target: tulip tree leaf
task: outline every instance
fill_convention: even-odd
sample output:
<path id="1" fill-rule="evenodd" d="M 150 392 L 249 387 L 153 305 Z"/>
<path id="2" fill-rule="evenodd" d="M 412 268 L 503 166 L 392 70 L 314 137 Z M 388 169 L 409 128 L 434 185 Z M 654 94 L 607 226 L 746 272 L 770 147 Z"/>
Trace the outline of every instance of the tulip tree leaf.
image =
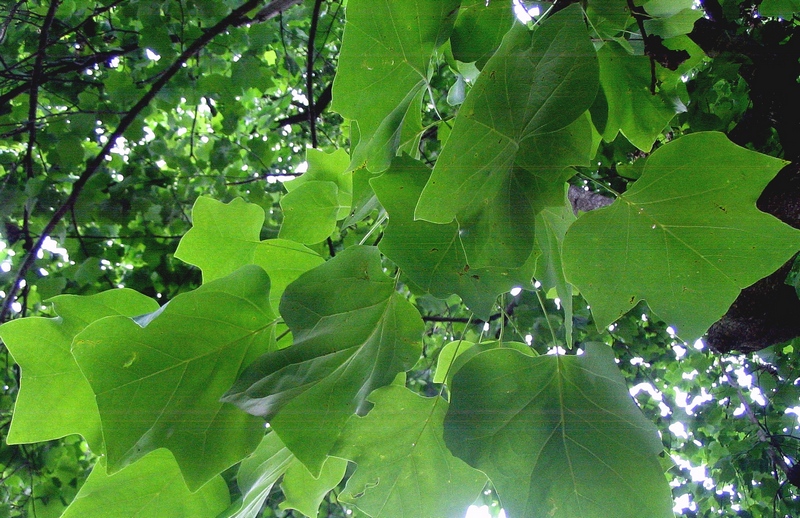
<path id="1" fill-rule="evenodd" d="M 275 317 L 269 304 L 269 279 L 261 268 L 250 264 L 225 277 L 205 284 L 196 290 L 177 296 L 155 313 L 137 321 L 119 315 L 95 321 L 74 338 L 72 353 L 96 396 L 105 440 L 109 471 L 114 473 L 151 451 L 163 447 L 173 452 L 190 489 L 195 490 L 218 473 L 239 461 L 256 447 L 263 433 L 263 422 L 219 401 L 245 367 L 272 346 Z"/>
<path id="2" fill-rule="evenodd" d="M 458 11 L 459 0 L 396 0 L 389 2 L 374 2 L 370 0 L 350 0 L 347 6 L 347 18 L 339 60 L 339 66 L 333 85 L 333 108 L 345 118 L 357 121 L 360 138 L 354 150 L 352 160 L 355 167 L 366 163 L 370 171 L 379 172 L 387 168 L 401 141 L 400 130 L 407 112 L 418 93 L 428 84 L 430 62 L 435 50 L 448 39 Z"/>
<path id="3" fill-rule="evenodd" d="M 283 197 L 280 203 L 284 218 L 278 237 L 310 245 L 322 242 L 334 232 L 338 215 L 342 210 L 349 211 L 350 205 L 340 205 L 338 186 L 333 181 L 307 181 Z"/>
<path id="4" fill-rule="evenodd" d="M 774 271 L 800 249 L 800 232 L 757 209 L 755 203 L 766 185 L 784 164 L 781 160 L 747 150 L 732 144 L 722 133 L 702 132 L 684 136 L 658 149 L 647 160 L 641 178 L 610 206 L 583 214 L 568 230 L 563 247 L 566 278 L 579 289 L 590 305 L 598 328 L 604 328 L 636 305 L 639 300 L 646 300 L 653 312 L 675 328 L 684 340 L 697 339 L 726 312 L 741 290 Z"/>
<path id="5" fill-rule="evenodd" d="M 168 518 L 183 516 L 215 518 L 227 507 L 230 500 L 227 484 L 222 477 L 216 476 L 195 492 L 190 492 L 184 483 L 180 469 L 171 453 L 159 448 L 122 470 L 110 475 L 106 473 L 104 463 L 98 462 L 73 501 L 61 518 L 114 518 L 139 517 Z"/>
<path id="6" fill-rule="evenodd" d="M 604 344 L 590 343 L 582 356 L 550 355 L 531 357 L 509 348 L 493 349 L 475 355 L 460 368 L 453 378 L 450 408 L 444 423 L 444 439 L 453 453 L 489 476 L 507 513 L 512 517 L 545 516 L 556 518 L 600 518 L 609 516 L 628 518 L 673 516 L 670 487 L 656 456 L 663 450 L 655 425 L 644 417 L 630 396 L 609 347 Z"/>
<path id="7" fill-rule="evenodd" d="M 563 241 L 567 231 L 576 218 L 569 203 L 565 202 L 561 207 L 547 207 L 537 215 L 536 226 L 536 244 L 541 253 L 537 261 L 535 277 L 542 285 L 544 291 L 555 288 L 564 312 L 565 339 L 568 348 L 572 348 L 573 310 L 572 298 L 573 294 L 572 286 L 565 278 L 563 267 Z"/>
<path id="8" fill-rule="evenodd" d="M 21 369 L 21 383 L 7 440 L 9 444 L 29 443 L 51 440 L 75 433 L 82 435 L 94 452 L 101 453 L 103 444 L 98 410 L 92 390 L 70 352 L 73 338 L 90 323 L 111 315 L 135 316 L 153 311 L 159 307 L 155 301 L 132 290 L 119 289 L 88 296 L 61 295 L 52 299 L 58 319 L 37 317 L 13 320 L 0 327 L 0 336 Z M 59 401 L 56 406 L 51 401 Z"/>
<path id="9" fill-rule="evenodd" d="M 288 348 L 266 354 L 249 367 L 224 398 L 250 413 L 265 417 L 290 450 L 316 477 L 349 416 L 364 406 L 366 396 L 376 388 L 391 383 L 397 374 L 412 368 L 422 351 L 419 343 L 423 327 L 419 313 L 405 298 L 395 291 L 395 281 L 383 274 L 380 255 L 376 247 L 355 246 L 346 249 L 324 264 L 304 274 L 288 287 L 281 302 L 281 313 L 294 336 L 294 344 Z"/>
<path id="10" fill-rule="evenodd" d="M 443 224 L 457 219 L 467 240 L 476 242 L 467 246 L 467 257 L 473 267 L 493 265 L 518 267 L 530 257 L 535 207 L 529 177 L 522 170 L 535 174 L 554 168 L 559 171 L 573 162 L 573 156 L 562 157 L 560 150 L 552 157 L 546 144 L 560 139 L 542 140 L 545 136 L 566 128 L 580 117 L 592 105 L 598 89 L 598 69 L 596 53 L 588 36 L 579 6 L 570 6 L 549 18 L 534 32 L 518 26 L 509 31 L 500 47 L 488 62 L 460 109 L 451 134 L 438 159 L 430 179 L 421 196 L 415 212 L 415 218 Z M 580 163 L 587 161 L 589 156 L 581 156 Z"/>
<path id="11" fill-rule="evenodd" d="M 463 0 L 450 39 L 453 56 L 461 62 L 476 62 L 477 68 L 482 68 L 500 44 L 505 34 L 511 27 L 514 21 L 514 14 L 508 3 L 501 0 L 494 0 L 490 2 L 483 0 Z"/>
<path id="12" fill-rule="evenodd" d="M 295 461 L 294 457 L 284 445 L 275 433 L 268 433 L 261 441 L 255 450 L 241 462 L 236 477 L 237 485 L 242 496 L 240 500 L 234 503 L 221 517 L 228 518 L 255 518 L 260 515 L 263 505 L 275 483 Z"/>
<path id="13" fill-rule="evenodd" d="M 322 263 L 323 259 L 315 252 L 299 243 L 284 239 L 260 240 L 260 233 L 265 217 L 264 210 L 259 206 L 237 198 L 226 204 L 207 197 L 199 197 L 192 210 L 193 226 L 182 239 L 175 254 L 177 258 L 200 268 L 203 273 L 203 281 L 208 282 L 229 275 L 242 266 L 250 264 L 261 266 L 269 275 L 271 286 L 270 300 L 273 308 L 277 310 L 283 290 L 302 273 Z"/>
<path id="14" fill-rule="evenodd" d="M 281 488 L 286 499 L 279 506 L 281 510 L 294 509 L 311 518 L 318 516 L 319 507 L 327 494 L 341 482 L 345 475 L 348 462 L 344 459 L 335 457 L 328 457 L 325 461 L 318 477 L 314 477 L 302 463 L 295 459 L 288 468 L 281 483 Z"/>
<path id="15" fill-rule="evenodd" d="M 314 149 L 308 149 L 306 157 L 308 167 L 306 172 L 294 179 L 283 183 L 286 190 L 290 193 L 300 186 L 308 182 L 319 181 L 325 181 L 334 182 L 337 186 L 337 199 L 341 209 L 336 218 L 337 220 L 348 217 L 353 196 L 353 172 L 348 170 L 350 160 L 344 148 L 337 150 L 332 153 L 327 153 Z"/>
<path id="16" fill-rule="evenodd" d="M 482 268 L 471 268 L 467 260 L 457 223 L 438 224 L 413 220 L 413 212 L 423 188 L 430 177 L 430 169 L 424 164 L 404 156 L 396 158 L 391 168 L 381 176 L 372 180 L 371 184 L 378 198 L 390 217 L 389 224 L 380 243 L 380 251 L 398 265 L 406 276 L 422 289 L 439 298 L 445 298 L 453 293 L 457 293 L 478 318 L 487 319 L 493 310 L 497 297 L 515 286 L 531 286 L 535 257 L 520 269 Z"/>
<path id="17" fill-rule="evenodd" d="M 643 151 L 650 151 L 656 139 L 675 114 L 677 110 L 658 92 L 655 96 L 650 90 L 650 58 L 643 55 L 631 55 L 616 42 L 608 41 L 598 51 L 601 84 L 608 104 L 608 118 L 602 137 L 607 141 L 613 141 L 620 130 L 630 142 Z"/>
<path id="18" fill-rule="evenodd" d="M 463 516 L 467 506 L 478 497 L 486 482 L 486 476 L 452 455 L 445 445 L 442 436 L 442 426 L 448 403 L 441 397 L 422 397 L 401 386 L 394 385 L 377 390 L 368 397 L 375 405 L 366 417 L 351 416 L 340 438 L 335 454 L 356 462 L 358 466 L 339 497 L 342 501 L 352 503 L 371 517 L 406 517 L 412 501 L 415 516 Z"/>

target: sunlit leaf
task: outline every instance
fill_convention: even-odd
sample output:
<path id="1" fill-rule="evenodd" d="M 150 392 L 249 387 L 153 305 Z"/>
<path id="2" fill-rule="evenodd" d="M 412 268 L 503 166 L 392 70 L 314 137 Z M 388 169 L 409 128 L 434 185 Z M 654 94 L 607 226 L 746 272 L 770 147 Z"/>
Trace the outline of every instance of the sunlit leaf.
<path id="1" fill-rule="evenodd" d="M 226 508 L 230 500 L 227 485 L 221 476 L 214 477 L 195 492 L 190 492 L 184 483 L 180 470 L 171 453 L 164 449 L 157 449 L 121 471 L 107 475 L 103 460 L 97 463 L 76 497 L 61 518 L 134 518 L 138 517 L 171 518 L 182 516 L 197 518 L 215 518 Z"/>
<path id="2" fill-rule="evenodd" d="M 320 506 L 325 496 L 342 481 L 348 464 L 347 460 L 329 456 L 325 461 L 318 477 L 314 477 L 302 463 L 295 459 L 288 468 L 281 483 L 281 488 L 286 498 L 280 505 L 280 509 L 293 509 L 309 517 L 316 517 Z"/>
<path id="3" fill-rule="evenodd" d="M 52 300 L 58 318 L 32 318 L 13 320 L 0 327 L 0 336 L 20 367 L 22 379 L 7 440 L 9 444 L 27 443 L 51 440 L 75 433 L 81 434 L 95 452 L 101 454 L 103 445 L 100 427 L 100 419 L 92 390 L 70 352 L 73 338 L 91 323 L 104 317 L 118 315 L 131 317 L 154 311 L 159 306 L 155 301 L 132 290 L 122 289 L 108 291 L 86 297 L 66 295 L 56 297 Z"/>
<path id="4" fill-rule="evenodd" d="M 353 503 L 371 517 L 407 517 L 412 509 L 416 516 L 463 516 L 467 508 L 477 497 L 487 481 L 484 474 L 471 468 L 450 453 L 442 438 L 442 425 L 448 404 L 442 397 L 425 398 L 415 394 L 404 387 L 392 385 L 375 391 L 368 399 L 376 405 L 366 417 L 352 417 L 342 433 L 335 453 L 357 463 L 357 467 L 339 498 L 344 501 Z"/>
<path id="5" fill-rule="evenodd" d="M 378 172 L 387 168 L 400 142 L 400 129 L 407 111 L 413 100 L 428 83 L 430 61 L 435 50 L 448 38 L 458 11 L 459 0 L 399 0 L 388 2 L 374 2 L 370 0 L 350 0 L 347 7 L 347 19 L 333 92 L 333 108 L 346 118 L 357 121 L 360 137 L 352 157 L 355 166 L 366 162 L 369 169 Z"/>
<path id="6" fill-rule="evenodd" d="M 262 267 L 269 274 L 271 285 L 270 299 L 273 307 L 277 311 L 283 289 L 302 273 L 322 263 L 323 259 L 316 253 L 299 243 L 284 239 L 260 240 L 260 233 L 265 217 L 264 210 L 257 205 L 247 203 L 239 197 L 226 204 L 207 197 L 198 197 L 193 209 L 193 227 L 182 239 L 175 254 L 179 259 L 202 268 L 204 283 L 229 275 L 243 265 L 254 264 Z"/>
<path id="7" fill-rule="evenodd" d="M 109 471 L 113 473 L 155 449 L 165 447 L 174 454 L 190 489 L 195 490 L 223 470 L 240 460 L 255 448 L 263 433 L 263 421 L 218 401 L 252 359 L 269 350 L 274 341 L 272 330 L 276 320 L 269 303 L 269 279 L 260 267 L 244 266 L 227 277 L 207 283 L 194 291 L 180 295 L 156 312 L 135 320 L 118 315 L 95 321 L 75 337 L 72 353 L 96 396 L 105 440 Z"/>

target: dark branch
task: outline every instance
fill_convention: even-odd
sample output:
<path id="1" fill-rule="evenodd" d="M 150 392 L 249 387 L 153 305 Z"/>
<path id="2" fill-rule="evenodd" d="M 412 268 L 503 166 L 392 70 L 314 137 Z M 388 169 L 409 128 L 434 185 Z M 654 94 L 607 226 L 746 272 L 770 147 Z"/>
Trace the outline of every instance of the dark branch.
<path id="1" fill-rule="evenodd" d="M 316 127 L 316 118 L 314 104 L 313 80 L 314 76 L 315 48 L 315 42 L 322 0 L 315 0 L 310 26 L 307 50 L 306 69 L 306 94 L 308 103 L 307 118 L 309 124 L 311 137 L 312 147 L 317 149 L 318 145 Z"/>
<path id="2" fill-rule="evenodd" d="M 331 102 L 332 98 L 332 83 L 327 85 L 325 89 L 313 104 L 313 118 L 318 118 Z M 305 110 L 304 112 L 281 119 L 275 122 L 275 126 L 279 127 L 301 123 L 309 121 L 310 118 L 308 113 Z"/>
<path id="3" fill-rule="evenodd" d="M 170 80 L 182 69 L 184 64 L 217 36 L 240 21 L 245 15 L 260 4 L 262 0 L 249 0 L 208 30 L 190 45 L 154 83 L 150 89 L 121 120 L 116 130 L 110 135 L 106 144 L 85 169 L 73 186 L 67 199 L 52 216 L 34 245 L 27 253 L 4 300 L 0 314 L 0 322 L 6 321 L 12 304 L 20 288 L 20 283 L 35 262 L 37 254 L 46 239 L 71 208 L 88 181 L 98 170 L 116 142 Z M 282 10 L 300 0 L 275 0 L 260 11 L 271 11 L 273 16 Z"/>

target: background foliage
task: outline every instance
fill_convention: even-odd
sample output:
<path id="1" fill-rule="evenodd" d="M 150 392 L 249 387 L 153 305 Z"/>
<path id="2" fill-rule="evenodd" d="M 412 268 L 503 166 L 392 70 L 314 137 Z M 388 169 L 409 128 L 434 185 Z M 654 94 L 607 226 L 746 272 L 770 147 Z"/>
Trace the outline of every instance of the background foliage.
<path id="1" fill-rule="evenodd" d="M 791 257 L 800 249 L 797 166 L 800 156 L 800 28 L 795 1 L 598 0 L 546 3 L 469 0 L 338 1 L 12 0 L 0 7 L 0 327 L 4 380 L 0 403 L 0 516 L 463 516 L 472 503 L 494 516 L 552 516 L 791 516 L 799 514 L 798 272 Z"/>

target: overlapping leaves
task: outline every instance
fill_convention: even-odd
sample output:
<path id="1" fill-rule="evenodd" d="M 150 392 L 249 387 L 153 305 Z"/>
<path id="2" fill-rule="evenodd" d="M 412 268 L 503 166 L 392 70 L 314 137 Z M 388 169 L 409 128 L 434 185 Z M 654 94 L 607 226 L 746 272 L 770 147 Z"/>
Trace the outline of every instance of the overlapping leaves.
<path id="1" fill-rule="evenodd" d="M 349 416 L 364 406 L 366 398 L 372 390 L 390 383 L 398 373 L 410 369 L 419 357 L 422 322 L 416 309 L 395 290 L 395 281 L 382 272 L 380 254 L 376 248 L 355 246 L 345 250 L 326 263 L 304 274 L 288 287 L 281 302 L 281 313 L 293 334 L 295 342 L 289 348 L 269 353 L 258 359 L 242 376 L 225 397 L 225 401 L 233 402 L 246 411 L 266 418 L 290 450 L 316 476 Z"/>
<path id="2" fill-rule="evenodd" d="M 530 286 L 535 256 L 519 269 L 481 268 L 471 268 L 466 256 L 456 222 L 442 225 L 413 220 L 413 212 L 423 188 L 430 176 L 430 169 L 422 163 L 404 156 L 396 158 L 391 168 L 381 176 L 370 182 L 381 203 L 389 214 L 390 222 L 380 243 L 380 250 L 400 267 L 404 274 L 423 290 L 443 299 L 453 293 L 458 294 L 469 308 L 480 318 L 487 319 L 492 311 L 497 297 L 515 286 Z"/>
<path id="3" fill-rule="evenodd" d="M 94 322 L 75 337 L 71 351 L 95 394 L 101 419 L 109 472 L 113 473 L 158 448 L 167 448 L 173 453 L 190 489 L 195 490 L 218 473 L 239 461 L 256 447 L 263 434 L 263 421 L 218 401 L 245 367 L 257 357 L 269 350 L 274 341 L 272 330 L 275 320 L 269 301 L 269 279 L 261 268 L 250 264 L 228 276 L 208 283 L 194 291 L 178 296 L 156 312 L 134 320 L 123 316 L 112 316 Z"/>
<path id="4" fill-rule="evenodd" d="M 203 281 L 208 282 L 228 275 L 244 265 L 255 264 L 264 269 L 270 277 L 270 298 L 273 308 L 277 310 L 281 295 L 286 286 L 304 272 L 322 263 L 323 259 L 315 252 L 297 242 L 285 239 L 260 240 L 260 235 L 265 216 L 264 210 L 259 206 L 237 198 L 225 204 L 208 197 L 199 197 L 192 210 L 193 226 L 182 239 L 175 254 L 177 258 L 200 268 L 203 273 Z"/>
<path id="5" fill-rule="evenodd" d="M 123 289 L 109 291 L 87 297 L 66 295 L 56 297 L 52 300 L 58 318 L 49 319 L 40 317 L 15 320 L 4 324 L 0 329 L 0 336 L 21 369 L 22 381 L 8 437 L 9 444 L 35 442 L 55 439 L 74 433 L 80 433 L 97 454 L 103 451 L 100 420 L 93 392 L 72 355 L 70 350 L 74 337 L 94 321 L 113 315 L 132 317 L 154 311 L 159 307 L 155 301 L 132 290 Z M 51 405 L 51 401 L 59 401 L 58 405 Z"/>
<path id="6" fill-rule="evenodd" d="M 347 20 L 337 74 L 333 85 L 333 108 L 346 118 L 356 120 L 358 136 L 352 159 L 355 166 L 365 163 L 370 170 L 377 172 L 387 168 L 400 143 L 403 120 L 412 102 L 428 84 L 430 62 L 434 52 L 450 35 L 460 2 L 456 0 L 396 0 L 392 1 L 350 0 L 347 7 Z"/>
<path id="7" fill-rule="evenodd" d="M 460 109 L 451 134 L 435 165 L 433 173 L 421 196 L 415 212 L 415 218 L 437 223 L 448 223 L 456 219 L 460 226 L 468 260 L 473 267 L 497 266 L 518 267 L 528 259 L 532 250 L 534 218 L 537 207 L 530 177 L 531 173 L 558 181 L 558 175 L 565 166 L 582 164 L 590 158 L 586 155 L 576 157 L 570 144 L 575 137 L 568 134 L 547 140 L 548 136 L 565 129 L 592 105 L 598 88 L 598 69 L 596 53 L 589 39 L 579 6 L 570 6 L 550 18 L 532 33 L 520 25 L 509 31 L 500 47 L 486 65 Z M 553 142 L 563 142 L 563 148 L 550 149 Z M 578 148 L 588 139 L 580 138 Z"/>

